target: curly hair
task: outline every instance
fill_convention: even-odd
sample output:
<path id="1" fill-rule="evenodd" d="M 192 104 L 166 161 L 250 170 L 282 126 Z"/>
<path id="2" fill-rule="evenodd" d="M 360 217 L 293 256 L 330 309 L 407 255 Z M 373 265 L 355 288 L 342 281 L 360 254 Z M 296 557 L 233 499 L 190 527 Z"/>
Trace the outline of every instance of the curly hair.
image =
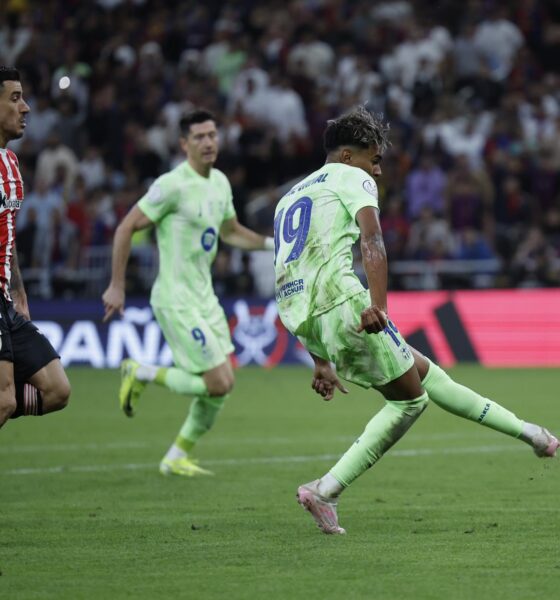
<path id="1" fill-rule="evenodd" d="M 343 145 L 365 148 L 376 144 L 380 153 L 384 152 L 390 144 L 388 137 L 390 128 L 388 123 L 383 121 L 382 115 L 375 115 L 369 112 L 364 106 L 360 105 L 335 119 L 329 120 L 323 136 L 324 150 L 328 153 Z"/>

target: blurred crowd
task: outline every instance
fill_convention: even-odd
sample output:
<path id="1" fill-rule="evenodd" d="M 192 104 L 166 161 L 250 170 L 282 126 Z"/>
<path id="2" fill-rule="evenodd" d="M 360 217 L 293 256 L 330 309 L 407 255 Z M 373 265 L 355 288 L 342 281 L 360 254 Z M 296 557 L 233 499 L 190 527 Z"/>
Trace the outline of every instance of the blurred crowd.
<path id="1" fill-rule="evenodd" d="M 27 194 L 18 219 L 18 245 L 23 272 L 43 274 L 34 292 L 46 296 L 84 291 L 79 279 L 88 267 L 84 257 L 94 254 L 109 260 L 112 235 L 118 222 L 156 177 L 182 160 L 178 152 L 178 123 L 182 113 L 200 105 L 214 111 L 220 121 L 221 151 L 218 166 L 230 177 L 239 221 L 270 235 L 280 186 L 319 167 L 324 160 L 321 134 L 327 120 L 361 102 L 390 121 L 392 145 L 384 157 L 381 181 L 382 219 L 389 261 L 472 261 L 496 259 L 501 266 L 492 286 L 560 286 L 560 0 L 433 0 L 229 0 L 200 2 L 184 0 L 5 0 L 6 9 L 0 13 L 0 64 L 16 66 L 22 74 L 25 95 L 31 110 L 24 138 L 9 145 L 18 154 Z M 215 264 L 216 287 L 223 294 L 258 293 L 259 262 L 222 249 Z M 131 273 L 139 274 L 154 242 L 151 235 L 138 235 Z M 140 275 L 130 277 L 131 293 L 144 293 L 150 281 Z"/>

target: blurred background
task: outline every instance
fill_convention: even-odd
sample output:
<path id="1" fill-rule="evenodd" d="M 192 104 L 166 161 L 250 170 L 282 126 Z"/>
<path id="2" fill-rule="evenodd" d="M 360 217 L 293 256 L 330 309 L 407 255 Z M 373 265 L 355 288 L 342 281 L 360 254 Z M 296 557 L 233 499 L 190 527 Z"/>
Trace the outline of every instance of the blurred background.
<path id="1" fill-rule="evenodd" d="M 560 282 L 560 0 L 493 1 L 349 0 L 213 1 L 157 0 L 5 0 L 0 15 L 0 63 L 19 67 L 30 112 L 25 137 L 9 145 L 18 155 L 27 193 L 17 223 L 20 261 L 29 296 L 40 299 L 98 299 L 109 280 L 112 237 L 117 224 L 155 178 L 183 159 L 178 152 L 178 121 L 184 112 L 201 105 L 215 112 L 220 125 L 221 151 L 217 166 L 230 177 L 239 221 L 260 232 L 271 235 L 275 205 L 288 185 L 324 162 L 321 135 L 327 120 L 361 102 L 390 121 L 392 145 L 384 158 L 380 189 L 383 227 L 389 259 L 391 290 L 556 288 Z M 220 297 L 273 298 L 273 275 L 269 253 L 243 254 L 222 246 L 214 266 L 215 288 Z M 135 236 L 127 283 L 129 296 L 146 298 L 158 267 L 153 235 L 143 232 Z"/>

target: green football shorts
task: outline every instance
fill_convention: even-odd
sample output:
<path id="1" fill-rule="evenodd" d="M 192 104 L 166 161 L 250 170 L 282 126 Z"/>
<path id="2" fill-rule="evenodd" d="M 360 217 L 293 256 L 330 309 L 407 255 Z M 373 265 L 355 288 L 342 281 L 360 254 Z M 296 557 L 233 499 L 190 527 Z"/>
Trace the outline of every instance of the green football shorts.
<path id="1" fill-rule="evenodd" d="M 400 377 L 414 365 L 414 359 L 404 339 L 392 321 L 384 331 L 377 334 L 369 334 L 364 331 L 357 333 L 361 312 L 371 305 L 369 292 L 363 291 L 324 313 L 310 318 L 298 331 L 298 338 L 310 353 L 335 364 L 338 376 L 365 388 L 381 386 Z"/>
<path id="2" fill-rule="evenodd" d="M 207 312 L 199 308 L 180 309 L 170 308 L 152 307 L 156 319 L 172 352 L 175 366 L 191 373 L 203 373 L 222 364 L 228 360 L 228 355 L 234 351 L 229 328 L 224 311 L 217 302 L 212 304 L 212 310 Z"/>

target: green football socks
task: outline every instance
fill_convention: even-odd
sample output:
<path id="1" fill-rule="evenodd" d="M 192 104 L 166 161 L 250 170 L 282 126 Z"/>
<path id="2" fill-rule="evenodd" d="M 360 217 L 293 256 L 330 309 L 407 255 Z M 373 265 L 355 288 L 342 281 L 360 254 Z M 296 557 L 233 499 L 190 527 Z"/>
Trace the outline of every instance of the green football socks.
<path id="1" fill-rule="evenodd" d="M 159 384 L 179 394 L 192 395 L 198 396 L 207 394 L 207 388 L 205 383 L 203 377 L 188 372 L 174 367 L 168 368 L 162 367 L 157 370 L 154 381 Z"/>
<path id="2" fill-rule="evenodd" d="M 345 488 L 374 464 L 401 438 L 417 419 L 424 409 L 428 401 L 428 394 L 424 393 L 416 399 L 405 401 L 397 401 L 387 400 L 385 406 L 372 418 L 361 435 L 329 472 Z"/>
<path id="3" fill-rule="evenodd" d="M 218 397 L 202 396 L 194 397 L 190 407 L 189 413 L 183 425 L 175 442 L 176 445 L 188 453 L 201 436 L 208 432 L 212 427 L 228 395 Z"/>
<path id="4" fill-rule="evenodd" d="M 524 423 L 513 413 L 493 401 L 483 397 L 472 390 L 452 380 L 444 370 L 430 361 L 429 370 L 422 383 L 431 400 L 440 407 L 453 414 L 481 424 L 516 438 L 521 435 Z"/>

